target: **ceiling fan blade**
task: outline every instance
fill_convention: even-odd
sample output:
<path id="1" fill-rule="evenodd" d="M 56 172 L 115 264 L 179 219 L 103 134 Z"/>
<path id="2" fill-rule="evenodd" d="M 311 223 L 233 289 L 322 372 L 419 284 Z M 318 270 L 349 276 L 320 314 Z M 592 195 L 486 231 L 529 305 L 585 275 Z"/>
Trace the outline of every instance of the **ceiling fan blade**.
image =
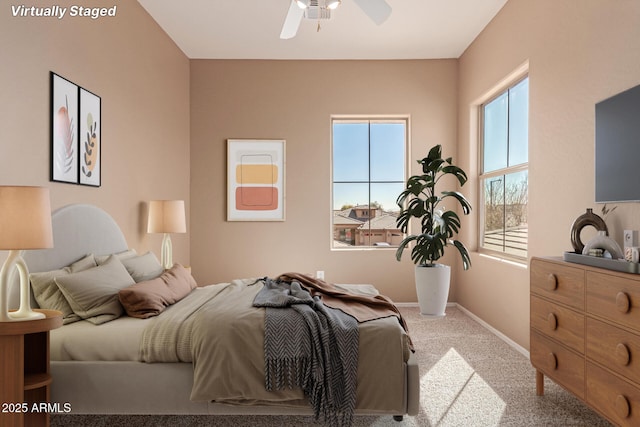
<path id="1" fill-rule="evenodd" d="M 353 0 L 377 25 L 380 25 L 391 15 L 392 9 L 389 5 L 385 0 Z"/>
<path id="2" fill-rule="evenodd" d="M 297 6 L 296 1 L 291 1 L 290 5 L 280 36 L 281 39 L 288 39 L 293 38 L 296 34 L 298 30 L 299 26 L 304 14 L 304 10 Z"/>

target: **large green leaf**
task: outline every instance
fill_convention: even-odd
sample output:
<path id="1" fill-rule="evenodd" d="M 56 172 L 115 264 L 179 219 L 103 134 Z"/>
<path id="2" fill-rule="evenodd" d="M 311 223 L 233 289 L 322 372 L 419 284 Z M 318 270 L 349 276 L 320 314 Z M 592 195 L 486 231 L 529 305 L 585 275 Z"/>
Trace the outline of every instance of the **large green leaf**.
<path id="1" fill-rule="evenodd" d="M 454 245 L 458 250 L 462 258 L 464 270 L 468 270 L 471 266 L 471 261 L 469 253 L 467 249 L 463 243 L 459 241 L 455 240 L 453 242 Z"/>
<path id="2" fill-rule="evenodd" d="M 461 206 L 465 215 L 469 214 L 471 212 L 472 208 L 470 204 L 466 198 L 462 193 L 455 191 L 444 191 L 442 192 L 443 198 L 442 196 L 443 199 L 447 197 L 455 197 Z"/>
<path id="3" fill-rule="evenodd" d="M 465 172 L 460 168 L 456 166 L 452 165 L 450 165 L 442 168 L 442 172 L 445 174 L 453 174 L 458 180 L 461 186 L 465 184 L 467 181 L 467 176 Z"/>
<path id="4" fill-rule="evenodd" d="M 396 257 L 399 262 L 401 259 L 402 254 L 407 245 L 414 240 L 416 240 L 418 236 L 409 236 L 403 240 L 396 251 Z"/>

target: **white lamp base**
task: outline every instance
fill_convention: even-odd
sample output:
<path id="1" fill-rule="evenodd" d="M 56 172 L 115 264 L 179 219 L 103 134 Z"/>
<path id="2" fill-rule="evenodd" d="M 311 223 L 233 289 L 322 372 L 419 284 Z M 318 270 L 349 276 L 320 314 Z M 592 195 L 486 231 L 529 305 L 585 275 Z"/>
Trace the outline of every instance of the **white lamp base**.
<path id="1" fill-rule="evenodd" d="M 172 243 L 170 238 L 169 233 L 164 233 L 162 244 L 161 253 L 161 264 L 165 270 L 169 269 L 173 267 L 172 252 Z"/>
<path id="2" fill-rule="evenodd" d="M 9 317 L 11 318 L 11 321 L 23 321 L 30 320 L 43 319 L 46 317 L 43 313 L 34 311 L 30 309 L 27 311 L 22 312 L 18 311 L 9 313 Z"/>
<path id="3" fill-rule="evenodd" d="M 30 289 L 28 269 L 24 260 L 18 250 L 12 250 L 0 271 L 0 322 L 23 321 L 41 319 L 47 317 L 42 313 L 33 311 L 30 306 Z M 20 280 L 20 308 L 14 312 L 9 312 L 8 302 L 10 281 L 12 272 L 14 267 L 18 269 Z"/>

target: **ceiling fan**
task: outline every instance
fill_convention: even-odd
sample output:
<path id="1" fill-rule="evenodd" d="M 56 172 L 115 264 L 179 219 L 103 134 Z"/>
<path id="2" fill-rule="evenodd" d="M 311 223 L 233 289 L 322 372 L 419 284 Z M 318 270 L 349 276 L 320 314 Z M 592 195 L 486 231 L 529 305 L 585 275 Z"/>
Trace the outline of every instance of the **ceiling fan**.
<path id="1" fill-rule="evenodd" d="M 280 39 L 288 39 L 293 38 L 296 34 L 303 18 L 318 20 L 329 19 L 331 15 L 331 11 L 337 8 L 340 4 L 342 0 L 292 0 L 280 35 Z M 379 26 L 390 16 L 392 9 L 385 0 L 352 0 Z"/>

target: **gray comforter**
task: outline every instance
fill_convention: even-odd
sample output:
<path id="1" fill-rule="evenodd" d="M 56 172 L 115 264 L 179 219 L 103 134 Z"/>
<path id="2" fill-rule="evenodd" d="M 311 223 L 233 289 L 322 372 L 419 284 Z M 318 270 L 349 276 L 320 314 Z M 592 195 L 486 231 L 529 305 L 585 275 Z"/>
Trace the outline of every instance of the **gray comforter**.
<path id="1" fill-rule="evenodd" d="M 262 289 L 261 285 L 250 286 L 256 279 L 243 279 L 224 284 L 212 285 L 196 289 L 186 297 L 166 310 L 145 328 L 141 341 L 140 356 L 143 362 L 193 362 L 194 380 L 191 396 L 192 401 L 210 401 L 233 404 L 268 405 L 279 405 L 309 407 L 309 402 L 300 388 L 268 391 L 265 385 L 264 340 L 265 328 L 265 309 L 252 306 L 258 292 Z M 395 316 L 359 324 L 356 408 L 374 414 L 376 410 L 404 412 L 406 392 L 404 383 L 405 365 L 410 353 L 408 337 Z"/>

